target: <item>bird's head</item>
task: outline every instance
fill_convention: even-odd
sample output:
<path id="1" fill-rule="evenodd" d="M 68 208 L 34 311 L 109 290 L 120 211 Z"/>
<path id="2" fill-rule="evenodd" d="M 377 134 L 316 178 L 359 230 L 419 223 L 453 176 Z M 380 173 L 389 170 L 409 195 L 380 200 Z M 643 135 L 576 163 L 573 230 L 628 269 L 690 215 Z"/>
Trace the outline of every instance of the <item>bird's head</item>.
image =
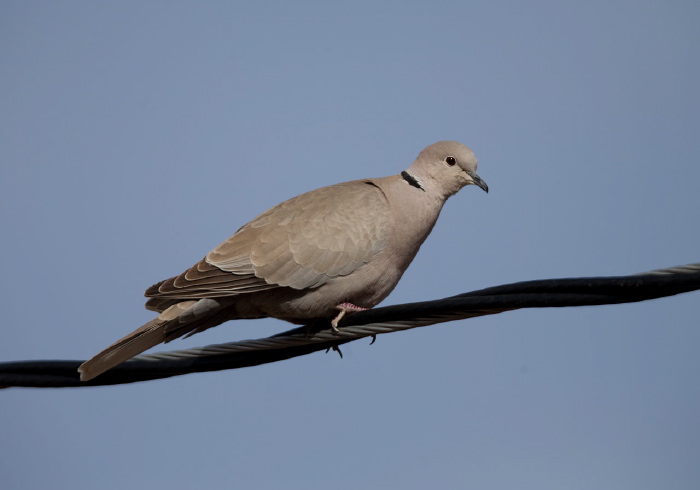
<path id="1" fill-rule="evenodd" d="M 488 193 L 488 187 L 484 180 L 476 173 L 478 162 L 472 150 L 459 142 L 451 141 L 440 141 L 423 149 L 407 172 L 427 191 L 436 192 L 446 198 L 452 195 L 467 185 L 476 185 Z"/>

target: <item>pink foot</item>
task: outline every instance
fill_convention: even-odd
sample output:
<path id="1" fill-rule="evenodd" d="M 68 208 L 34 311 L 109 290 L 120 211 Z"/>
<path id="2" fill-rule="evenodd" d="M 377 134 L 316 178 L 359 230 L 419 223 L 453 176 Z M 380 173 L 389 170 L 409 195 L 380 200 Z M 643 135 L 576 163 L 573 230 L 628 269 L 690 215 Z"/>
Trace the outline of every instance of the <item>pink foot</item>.
<path id="1" fill-rule="evenodd" d="M 366 308 L 360 307 L 348 302 L 346 302 L 339 304 L 335 308 L 341 311 L 331 322 L 332 327 L 334 331 L 338 332 L 338 325 L 340 321 L 345 315 L 347 313 L 351 313 L 355 312 L 364 311 L 368 309 Z"/>

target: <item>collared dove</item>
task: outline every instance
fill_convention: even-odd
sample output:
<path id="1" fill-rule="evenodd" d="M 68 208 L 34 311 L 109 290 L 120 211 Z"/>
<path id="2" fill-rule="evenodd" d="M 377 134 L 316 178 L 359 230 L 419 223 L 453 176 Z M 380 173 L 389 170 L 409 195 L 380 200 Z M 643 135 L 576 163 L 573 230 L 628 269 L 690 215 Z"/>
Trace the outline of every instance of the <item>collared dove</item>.
<path id="1" fill-rule="evenodd" d="M 487 184 L 476 174 L 477 159 L 469 148 L 458 142 L 442 141 L 425 148 L 407 170 L 393 176 L 352 181 L 310 191 L 275 206 L 242 227 L 231 237 L 219 245 L 194 266 L 178 276 L 159 282 L 146 290 L 146 308 L 160 313 L 157 317 L 102 351 L 80 366 L 81 380 L 87 381 L 132 357 L 160 343 L 197 333 L 230 320 L 272 317 L 298 324 L 327 318 L 335 329 L 344 314 L 374 307 L 389 295 L 431 231 L 446 200 L 465 186 L 473 184 L 488 192 Z"/>

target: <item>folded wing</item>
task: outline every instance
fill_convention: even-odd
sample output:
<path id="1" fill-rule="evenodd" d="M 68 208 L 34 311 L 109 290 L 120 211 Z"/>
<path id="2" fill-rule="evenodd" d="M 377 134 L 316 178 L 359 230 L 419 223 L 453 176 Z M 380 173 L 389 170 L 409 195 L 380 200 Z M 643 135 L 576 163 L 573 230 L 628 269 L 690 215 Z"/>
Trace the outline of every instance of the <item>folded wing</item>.
<path id="1" fill-rule="evenodd" d="M 377 253 L 385 247 L 390 231 L 390 212 L 386 198 L 379 187 L 368 180 L 344 183 L 315 190 L 298 196 L 273 207 L 242 227 L 231 237 L 212 250 L 204 259 L 180 275 L 156 284 L 147 290 L 146 296 L 153 298 L 146 303 L 148 308 L 161 311 L 179 300 L 189 299 L 222 297 L 267 290 L 279 287 L 287 287 L 299 290 L 319 287 L 332 278 L 349 274 L 366 264 Z"/>

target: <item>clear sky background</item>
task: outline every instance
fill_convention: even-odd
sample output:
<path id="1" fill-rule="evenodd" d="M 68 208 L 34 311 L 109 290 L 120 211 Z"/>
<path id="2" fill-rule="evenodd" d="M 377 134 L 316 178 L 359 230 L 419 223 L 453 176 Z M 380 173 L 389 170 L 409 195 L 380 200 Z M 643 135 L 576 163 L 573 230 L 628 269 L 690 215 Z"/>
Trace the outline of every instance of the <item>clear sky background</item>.
<path id="1" fill-rule="evenodd" d="M 151 284 L 185 270 L 244 223 L 272 205 L 307 190 L 347 180 L 396 174 L 407 167 L 423 147 L 442 139 L 456 139 L 473 147 L 490 194 L 469 186 L 448 202 L 437 225 L 387 304 L 434 299 L 489 286 L 528 279 L 625 274 L 699 261 L 700 155 L 700 4 L 696 1 L 616 1 L 438 2 L 48 2 L 3 1 L 0 5 L 0 161 L 1 298 L 0 361 L 32 359 L 85 359 L 153 317 L 143 306 L 143 291 Z M 321 353 L 266 366 L 115 387 L 0 391 L 0 488 L 262 488 L 696 489 L 700 484 L 699 292 L 633 305 L 519 311 L 388 335 L 344 346 L 344 359 Z M 272 319 L 230 323 L 165 348 L 181 348 L 270 335 L 290 326 Z"/>

